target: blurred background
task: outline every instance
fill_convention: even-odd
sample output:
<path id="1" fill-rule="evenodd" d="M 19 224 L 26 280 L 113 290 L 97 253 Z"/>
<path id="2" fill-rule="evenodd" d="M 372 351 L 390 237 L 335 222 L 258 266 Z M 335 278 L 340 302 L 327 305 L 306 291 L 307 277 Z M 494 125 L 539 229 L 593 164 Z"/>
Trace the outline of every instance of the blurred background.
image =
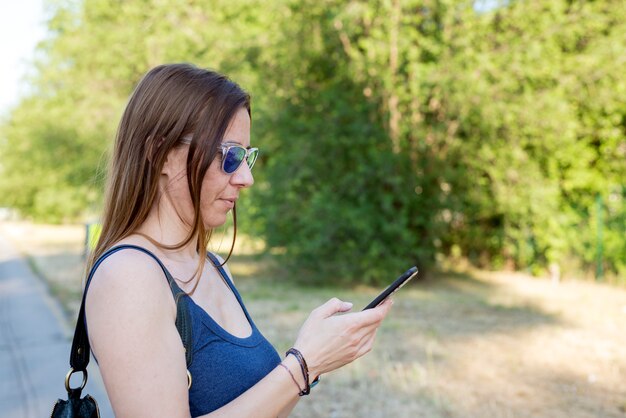
<path id="1" fill-rule="evenodd" d="M 225 73 L 252 94 L 252 144 L 262 150 L 255 171 L 255 184 L 238 204 L 238 243 L 231 267 L 264 332 L 277 347 L 288 347 L 308 311 L 328 297 L 339 296 L 365 305 L 379 288 L 416 263 L 422 278 L 403 290 L 371 356 L 325 379 L 315 396 L 299 405 L 293 416 L 372 417 L 626 417 L 626 290 L 626 2 L 619 0 L 365 0 L 31 0 L 29 31 L 11 32 L 18 6 L 3 6 L 2 49 L 18 46 L 28 37 L 37 37 L 36 49 L 26 50 L 19 67 L 4 59 L 0 129 L 0 209 L 3 232 L 24 254 L 63 305 L 70 324 L 80 297 L 86 225 L 98 222 L 108 159 L 119 118 L 134 86 L 146 71 L 161 63 L 188 62 Z M 228 252 L 231 232 L 228 226 L 217 232 L 213 250 Z M 19 89 L 10 76 L 20 67 Z"/>

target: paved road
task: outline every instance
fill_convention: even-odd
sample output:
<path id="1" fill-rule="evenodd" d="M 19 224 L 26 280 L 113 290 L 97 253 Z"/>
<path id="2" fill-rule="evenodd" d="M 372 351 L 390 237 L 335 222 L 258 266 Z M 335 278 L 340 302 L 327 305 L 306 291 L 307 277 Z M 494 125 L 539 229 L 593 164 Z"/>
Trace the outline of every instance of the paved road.
<path id="1" fill-rule="evenodd" d="M 69 355 L 73 330 L 65 323 L 59 304 L 49 294 L 45 285 L 32 273 L 27 264 L 8 239 L 0 234 L 0 418 L 38 418 L 50 416 L 52 406 L 58 397 L 66 398 L 64 378 L 69 368 Z M 83 393 L 90 393 L 98 402 L 102 418 L 111 418 L 113 414 L 100 375 L 92 357 L 92 361 L 89 367 L 89 380 Z M 72 377 L 72 386 L 80 384 L 81 374 Z"/>

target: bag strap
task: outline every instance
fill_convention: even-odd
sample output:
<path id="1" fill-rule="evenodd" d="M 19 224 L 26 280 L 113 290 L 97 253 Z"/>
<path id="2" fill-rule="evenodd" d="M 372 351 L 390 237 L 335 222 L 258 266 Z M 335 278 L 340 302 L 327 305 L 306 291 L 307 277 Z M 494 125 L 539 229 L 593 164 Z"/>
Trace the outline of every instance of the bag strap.
<path id="1" fill-rule="evenodd" d="M 152 257 L 159 265 L 163 271 L 167 279 L 177 307 L 176 326 L 182 340 L 185 351 L 187 368 L 189 368 L 192 362 L 192 331 L 191 320 L 188 303 L 188 298 L 182 297 L 187 294 L 178 286 L 169 272 L 159 259 L 151 252 L 141 247 L 133 245 L 119 245 L 108 250 L 95 262 L 88 276 L 83 294 L 70 354 L 70 365 L 74 371 L 80 371 L 85 372 L 90 359 L 90 345 L 87 332 L 85 320 L 85 302 L 88 288 L 95 272 L 99 265 L 109 256 L 123 249 L 134 249 L 142 252 Z"/>

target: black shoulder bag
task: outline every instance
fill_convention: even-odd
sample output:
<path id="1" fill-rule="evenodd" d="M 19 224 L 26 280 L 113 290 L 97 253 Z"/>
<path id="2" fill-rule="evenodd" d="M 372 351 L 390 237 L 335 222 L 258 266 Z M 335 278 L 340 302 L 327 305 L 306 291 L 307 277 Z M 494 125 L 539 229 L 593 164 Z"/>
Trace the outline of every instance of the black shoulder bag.
<path id="1" fill-rule="evenodd" d="M 88 395 L 81 398 L 81 394 L 87 382 L 87 368 L 90 358 L 90 347 L 85 322 L 85 301 L 88 287 L 95 271 L 101 262 L 110 255 L 125 248 L 131 248 L 148 254 L 158 262 L 168 281 L 177 306 L 176 325 L 185 349 L 188 370 L 192 361 L 192 330 L 187 298 L 183 297 L 185 293 L 175 282 L 170 273 L 156 256 L 144 248 L 132 245 L 121 245 L 113 248 L 104 253 L 94 264 L 90 272 L 85 286 L 72 344 L 70 356 L 70 369 L 65 378 L 65 387 L 68 393 L 68 400 L 58 399 L 53 407 L 51 418 L 100 418 L 97 402 L 92 396 Z M 80 387 L 70 388 L 70 376 L 77 372 L 82 372 L 83 378 Z M 187 370 L 189 389 L 192 383 L 191 375 Z"/>

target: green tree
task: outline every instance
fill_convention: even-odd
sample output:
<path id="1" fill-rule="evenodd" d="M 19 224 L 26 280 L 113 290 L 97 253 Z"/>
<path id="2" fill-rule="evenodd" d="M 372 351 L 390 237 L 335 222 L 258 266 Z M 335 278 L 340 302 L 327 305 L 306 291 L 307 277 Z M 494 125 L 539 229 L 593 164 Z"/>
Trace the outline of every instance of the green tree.
<path id="1" fill-rule="evenodd" d="M 427 269 L 441 260 L 455 261 L 460 255 L 483 267 L 508 267 L 538 272 L 552 263 L 593 270 L 600 241 L 605 271 L 623 276 L 626 269 L 626 216 L 624 182 L 626 175 L 626 82 L 622 74 L 626 49 L 626 4 L 617 0 L 544 0 L 506 1 L 487 12 L 464 0 L 371 0 L 366 2 L 331 0 L 164 0 L 67 0 L 50 4 L 49 39 L 42 43 L 31 80 L 32 93 L 16 107 L 0 130 L 0 204 L 13 206 L 36 219 L 56 220 L 75 219 L 99 209 L 105 160 L 124 104 L 138 79 L 152 66 L 165 62 L 187 61 L 225 72 L 253 93 L 253 141 L 263 148 L 251 197 L 240 202 L 242 229 L 263 235 L 270 247 L 282 248 L 288 261 L 305 277 L 376 282 L 414 262 Z M 595 203 L 598 195 L 604 203 L 600 219 Z"/>

